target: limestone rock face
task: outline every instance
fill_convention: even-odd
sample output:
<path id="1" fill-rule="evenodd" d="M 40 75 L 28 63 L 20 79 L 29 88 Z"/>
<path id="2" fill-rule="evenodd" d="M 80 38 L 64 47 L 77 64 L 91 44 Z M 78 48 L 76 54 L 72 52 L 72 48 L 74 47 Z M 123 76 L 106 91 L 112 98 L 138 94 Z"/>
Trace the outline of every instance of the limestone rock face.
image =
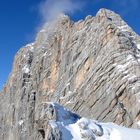
<path id="1" fill-rule="evenodd" d="M 111 11 L 102 8 L 96 15 L 96 17 L 88 16 L 83 20 L 73 23 L 68 16 L 62 15 L 52 22 L 44 25 L 42 29 L 37 35 L 35 42 L 27 45 L 19 50 L 15 57 L 12 70 L 8 80 L 0 94 L 0 140 L 42 140 L 46 139 L 44 135 L 48 129 L 49 136 L 48 140 L 54 140 L 53 135 L 57 135 L 57 139 L 61 139 L 61 135 L 58 130 L 52 131 L 46 118 L 56 118 L 56 115 L 52 107 L 52 112 L 45 116 L 45 112 L 50 111 L 51 107 L 47 108 L 45 102 L 56 102 L 66 107 L 84 117 L 90 118 L 94 118 L 100 121 L 107 122 L 112 122 L 126 126 L 138 128 L 139 127 L 140 113 L 140 37 L 122 20 L 120 16 Z"/>

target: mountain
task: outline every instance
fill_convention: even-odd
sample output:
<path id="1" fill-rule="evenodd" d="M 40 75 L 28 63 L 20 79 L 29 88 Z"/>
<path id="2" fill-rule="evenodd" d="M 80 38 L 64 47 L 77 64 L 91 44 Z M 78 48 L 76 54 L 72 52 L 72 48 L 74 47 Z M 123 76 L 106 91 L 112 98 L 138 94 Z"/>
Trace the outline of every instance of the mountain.
<path id="1" fill-rule="evenodd" d="M 76 22 L 71 21 L 67 15 L 60 15 L 56 20 L 46 23 L 38 33 L 34 43 L 28 44 L 19 50 L 16 55 L 14 60 L 13 67 L 8 80 L 0 94 L 0 140 L 42 140 L 46 139 L 51 140 L 58 140 L 62 138 L 61 134 L 57 133 L 54 129 L 51 131 L 47 121 L 48 117 L 43 118 L 47 109 L 45 107 L 43 112 L 38 109 L 43 107 L 46 102 L 53 102 L 58 106 L 62 105 L 77 114 L 71 116 L 68 124 L 71 123 L 72 131 L 79 133 L 79 126 L 75 131 L 75 128 L 80 120 L 85 123 L 90 122 L 97 130 L 94 119 L 105 123 L 96 123 L 102 126 L 105 131 L 109 128 L 109 133 L 112 133 L 112 129 L 118 132 L 121 128 L 113 124 L 112 125 L 105 122 L 113 122 L 119 125 L 134 128 L 140 128 L 140 62 L 140 37 L 123 21 L 119 15 L 107 9 L 102 9 L 94 16 L 96 17 L 88 16 L 83 20 Z M 56 137 L 46 138 L 47 133 L 52 133 L 52 131 L 57 135 Z M 94 140 L 96 136 L 93 131 L 93 138 L 83 138 L 86 140 Z M 103 136 L 102 138 L 98 140 L 106 140 Z M 51 113 L 55 113 L 53 108 Z M 62 128 L 62 123 L 58 127 Z M 83 120 L 80 116 L 87 119 Z M 43 116 L 41 120 L 39 116 Z M 67 132 L 63 131 L 62 134 Z M 139 130 L 135 132 L 138 133 Z M 67 138 L 62 139 L 67 140 Z M 124 138 L 119 140 L 124 140 Z"/>

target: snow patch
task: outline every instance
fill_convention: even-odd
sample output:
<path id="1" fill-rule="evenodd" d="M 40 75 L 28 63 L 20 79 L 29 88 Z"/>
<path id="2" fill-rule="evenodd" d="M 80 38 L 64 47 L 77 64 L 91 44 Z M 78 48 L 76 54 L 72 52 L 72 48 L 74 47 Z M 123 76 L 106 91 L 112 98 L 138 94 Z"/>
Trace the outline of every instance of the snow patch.
<path id="1" fill-rule="evenodd" d="M 121 136 L 119 130 L 115 129 L 113 129 L 110 136 L 110 140 L 121 140 Z"/>
<path id="2" fill-rule="evenodd" d="M 128 79 L 128 81 L 137 80 L 137 76 L 135 75 L 131 75 Z"/>
<path id="3" fill-rule="evenodd" d="M 81 140 L 81 137 L 80 132 L 81 134 L 79 127 L 77 123 L 75 124 L 71 124 L 68 126 L 65 127 L 70 131 L 71 135 L 72 133 L 73 139 L 71 140 Z"/>
<path id="4" fill-rule="evenodd" d="M 30 48 L 30 51 L 33 51 L 34 47 L 32 45 Z"/>
<path id="5" fill-rule="evenodd" d="M 44 29 L 40 30 L 40 32 L 47 32 L 45 31 L 47 30 Z"/>
<path id="6" fill-rule="evenodd" d="M 127 66 L 130 64 L 125 64 L 123 65 L 117 65 L 117 69 L 122 72 L 123 71 L 125 71 Z"/>
<path id="7" fill-rule="evenodd" d="M 61 106 L 57 104 L 53 103 L 53 106 L 56 110 L 57 114 L 57 118 L 56 120 L 52 120 L 51 119 L 50 124 L 53 130 L 54 129 L 56 128 L 60 130 L 62 135 L 62 140 L 86 140 L 84 139 L 93 140 L 139 140 L 140 135 L 140 131 L 139 130 L 127 128 L 116 125 L 113 123 L 99 123 L 98 121 L 84 118 L 81 118 L 77 115 L 67 110 Z M 140 126 L 140 121 L 138 123 Z"/>
<path id="8" fill-rule="evenodd" d="M 137 48 L 140 49 L 140 44 L 137 44 Z"/>
<path id="9" fill-rule="evenodd" d="M 49 53 L 48 56 L 51 56 L 52 54 L 53 53 Z"/>
<path id="10" fill-rule="evenodd" d="M 43 54 L 44 58 L 47 54 L 47 51 Z"/>
<path id="11" fill-rule="evenodd" d="M 73 92 L 72 91 L 68 91 L 66 95 L 61 97 L 60 98 L 60 99 L 64 99 L 68 98 L 73 95 Z"/>
<path id="12" fill-rule="evenodd" d="M 29 73 L 30 71 L 29 67 L 26 65 L 25 65 L 22 70 L 23 70 L 24 73 Z"/>
<path id="13" fill-rule="evenodd" d="M 66 86 L 67 88 L 70 84 L 70 82 L 66 84 Z"/>
<path id="14" fill-rule="evenodd" d="M 128 31 L 128 26 L 127 25 L 123 25 L 118 27 L 121 31 Z"/>
<path id="15" fill-rule="evenodd" d="M 27 46 L 31 47 L 36 43 L 29 43 L 31 44 L 27 44 Z"/>
<path id="16" fill-rule="evenodd" d="M 32 43 L 28 44 L 25 46 L 29 51 L 33 52 L 35 43 Z"/>
<path id="17" fill-rule="evenodd" d="M 21 125 L 25 122 L 22 120 L 21 120 L 17 123 L 20 125 Z"/>
<path id="18" fill-rule="evenodd" d="M 138 121 L 137 124 L 140 128 L 140 121 Z"/>
<path id="19" fill-rule="evenodd" d="M 66 105 L 70 104 L 74 104 L 74 101 L 68 101 L 64 104 Z"/>
<path id="20" fill-rule="evenodd" d="M 129 60 L 133 60 L 134 59 L 132 55 L 129 54 L 126 60 L 129 61 Z"/>
<path id="21" fill-rule="evenodd" d="M 117 65 L 117 67 L 116 67 L 120 72 L 125 71 L 128 66 L 134 64 L 138 62 L 133 61 L 129 61 L 123 64 Z M 130 55 L 129 58 L 130 60 Z"/>

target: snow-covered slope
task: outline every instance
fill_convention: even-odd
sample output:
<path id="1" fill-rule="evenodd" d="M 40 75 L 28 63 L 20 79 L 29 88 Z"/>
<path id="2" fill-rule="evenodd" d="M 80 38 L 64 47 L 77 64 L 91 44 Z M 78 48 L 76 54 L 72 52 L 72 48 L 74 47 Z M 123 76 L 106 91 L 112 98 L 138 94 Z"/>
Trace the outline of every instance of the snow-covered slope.
<path id="1" fill-rule="evenodd" d="M 54 118 L 49 120 L 50 128 L 51 126 L 51 131 L 47 137 L 47 139 L 56 138 L 54 139 L 71 140 L 139 140 L 140 138 L 140 130 L 132 129 L 119 126 L 113 123 L 101 123 L 95 120 L 94 120 L 83 118 L 67 110 L 61 106 L 55 103 L 45 103 L 49 106 L 47 110 L 48 110 L 52 111 L 50 112 L 47 111 L 47 114 L 50 114 L 51 112 L 57 116 Z M 59 139 L 58 137 L 59 134 Z"/>

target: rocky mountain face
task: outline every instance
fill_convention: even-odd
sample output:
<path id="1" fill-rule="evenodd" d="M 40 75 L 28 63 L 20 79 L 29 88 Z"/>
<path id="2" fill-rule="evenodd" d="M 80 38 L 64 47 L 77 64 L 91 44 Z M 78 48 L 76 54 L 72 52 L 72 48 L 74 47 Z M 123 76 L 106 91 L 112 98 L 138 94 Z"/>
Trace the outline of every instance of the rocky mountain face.
<path id="1" fill-rule="evenodd" d="M 48 102 L 53 102 L 58 103 L 73 111 L 81 116 L 105 122 L 113 122 L 128 127 L 139 128 L 140 120 L 140 37 L 122 20 L 120 16 L 111 11 L 102 8 L 96 15 L 96 17 L 88 16 L 83 20 L 76 22 L 71 21 L 68 16 L 62 15 L 52 22 L 44 25 L 42 29 L 37 35 L 35 42 L 27 45 L 19 50 L 15 57 L 12 70 L 8 80 L 0 94 L 0 140 L 58 140 L 62 139 L 62 134 L 57 132 L 60 129 L 51 129 L 54 127 L 47 124 L 53 115 L 60 114 L 45 103 Z M 72 119 L 75 123 L 80 118 L 76 113 Z M 95 138 L 88 139 L 83 137 L 84 140 L 94 140 Z M 70 117 L 69 113 L 64 118 Z"/>

